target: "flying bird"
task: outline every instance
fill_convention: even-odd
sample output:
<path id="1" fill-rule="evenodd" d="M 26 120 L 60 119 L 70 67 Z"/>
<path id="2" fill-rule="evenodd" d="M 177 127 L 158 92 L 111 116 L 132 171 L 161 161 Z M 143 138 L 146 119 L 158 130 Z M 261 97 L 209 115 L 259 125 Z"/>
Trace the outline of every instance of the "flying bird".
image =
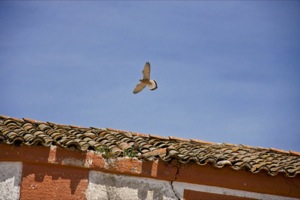
<path id="1" fill-rule="evenodd" d="M 157 84 L 155 80 L 151 80 L 150 77 L 150 63 L 148 62 L 146 62 L 143 70 L 143 79 L 139 79 L 140 83 L 136 85 L 135 89 L 133 91 L 134 94 L 136 94 L 141 91 L 148 85 L 148 86 L 150 90 L 154 90 L 158 88 Z"/>

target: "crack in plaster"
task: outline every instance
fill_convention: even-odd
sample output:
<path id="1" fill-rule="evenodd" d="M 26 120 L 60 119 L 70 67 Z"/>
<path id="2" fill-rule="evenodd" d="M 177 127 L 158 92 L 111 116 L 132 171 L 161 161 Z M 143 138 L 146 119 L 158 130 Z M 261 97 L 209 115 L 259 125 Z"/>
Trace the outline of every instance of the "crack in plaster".
<path id="1" fill-rule="evenodd" d="M 171 188 L 174 194 L 178 200 L 180 200 L 180 198 L 176 192 L 173 184 L 174 182 L 175 181 L 176 181 L 180 171 L 180 166 L 176 166 L 177 170 L 173 181 L 170 181 Z"/>

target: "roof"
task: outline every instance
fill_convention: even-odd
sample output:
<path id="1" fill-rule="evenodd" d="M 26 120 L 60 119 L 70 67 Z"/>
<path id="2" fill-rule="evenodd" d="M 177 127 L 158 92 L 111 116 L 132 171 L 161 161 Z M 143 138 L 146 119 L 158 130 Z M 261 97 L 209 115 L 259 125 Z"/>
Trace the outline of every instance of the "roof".
<path id="1" fill-rule="evenodd" d="M 263 148 L 240 145 L 212 143 L 196 140 L 188 140 L 172 137 L 164 137 L 117 130 L 109 128 L 96 128 L 92 127 L 88 128 L 69 125 L 64 125 L 48 122 L 42 122 L 24 118 L 23 119 L 11 118 L 6 116 L 0 115 L 0 144 L 16 145 L 41 146 L 49 147 L 53 145 L 66 149 L 78 150 L 84 152 L 91 150 L 97 151 L 108 157 L 122 157 L 127 156 L 150 161 L 160 159 L 166 162 L 176 159 L 179 163 L 196 163 L 200 165 L 205 165 L 210 164 L 218 168 L 229 166 L 236 170 L 244 169 L 253 173 L 257 173 L 263 170 L 267 171 L 272 176 L 282 173 L 289 177 L 293 177 L 300 173 L 300 153 L 292 151 L 284 151 L 271 148 Z"/>

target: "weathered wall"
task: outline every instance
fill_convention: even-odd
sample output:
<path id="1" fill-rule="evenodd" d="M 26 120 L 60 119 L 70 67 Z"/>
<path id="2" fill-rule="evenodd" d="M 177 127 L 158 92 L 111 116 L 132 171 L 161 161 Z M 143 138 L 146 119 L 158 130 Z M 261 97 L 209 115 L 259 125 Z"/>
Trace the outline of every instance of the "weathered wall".
<path id="1" fill-rule="evenodd" d="M 20 162 L 0 162 L 0 199 L 6 200 L 10 200 L 19 199 L 20 195 L 20 188 L 22 173 L 22 163 Z"/>
<path id="2" fill-rule="evenodd" d="M 21 186 L 21 191 L 20 196 L 22 200 L 45 199 L 85 199 L 85 193 L 87 188 L 88 182 L 88 170 L 77 168 L 71 168 L 63 166 L 57 165 L 40 165 L 27 163 L 23 163 L 23 176 Z"/>
<path id="3" fill-rule="evenodd" d="M 245 191 L 225 188 L 198 184 L 194 184 L 175 181 L 170 181 L 124 175 L 120 175 L 84 169 L 76 167 L 75 168 L 57 165 L 44 165 L 16 162 L 0 162 L 0 199 L 7 200 L 28 199 L 32 200 L 37 199 L 74 199 L 103 200 L 107 199 L 126 200 L 140 200 L 155 199 L 160 200 L 183 199 L 190 200 L 196 198 L 201 199 L 238 199 L 293 200 L 298 198 L 292 198 Z"/>
<path id="4" fill-rule="evenodd" d="M 115 200 L 122 199 L 127 200 L 144 199 L 142 200 L 151 199 L 178 199 L 172 189 L 172 185 L 167 181 L 160 181 L 152 179 L 146 178 L 142 178 L 111 174 L 103 173 L 104 172 L 91 171 L 89 175 L 89 184 L 87 192 L 87 199 L 92 200 L 100 199 L 102 200 L 117 199 Z"/>
<path id="5" fill-rule="evenodd" d="M 107 159 L 100 154 L 93 151 L 83 152 L 66 150 L 53 146 L 46 148 L 38 146 L 22 146 L 18 147 L 10 145 L 4 145 L 0 144 L 0 200 L 5 199 L 92 199 L 179 199 L 177 198 L 189 200 L 199 195 L 219 198 L 221 196 L 228 198 L 233 197 L 248 199 L 300 199 L 300 177 L 286 177 L 282 174 L 271 176 L 263 172 L 257 173 L 253 173 L 242 170 L 234 170 L 230 167 L 216 168 L 209 165 L 203 165 L 191 164 L 181 165 L 176 162 L 164 162 L 160 160 L 152 161 L 145 161 L 128 157 Z"/>
<path id="6" fill-rule="evenodd" d="M 270 195 L 252 192 L 249 192 L 218 187 L 209 186 L 185 183 L 174 181 L 174 182 L 158 180 L 149 178 L 144 178 L 110 174 L 97 171 L 90 171 L 89 176 L 89 183 L 86 195 L 88 200 L 107 200 L 112 199 L 121 200 L 164 200 L 183 199 L 190 200 L 195 199 L 195 195 L 199 199 L 245 199 L 282 200 L 296 200 L 297 198 L 282 197 L 275 195 Z"/>

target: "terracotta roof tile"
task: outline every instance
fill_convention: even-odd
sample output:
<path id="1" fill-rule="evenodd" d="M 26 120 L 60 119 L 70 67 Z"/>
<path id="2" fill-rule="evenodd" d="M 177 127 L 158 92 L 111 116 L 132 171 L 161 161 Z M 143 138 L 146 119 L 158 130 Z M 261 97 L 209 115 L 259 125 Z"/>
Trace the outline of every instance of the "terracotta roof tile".
<path id="1" fill-rule="evenodd" d="M 104 154 L 104 156 L 124 156 L 135 157 L 138 159 L 153 160 L 160 159 L 167 162 L 175 159 L 182 163 L 188 163 L 192 162 L 201 165 L 211 164 L 218 168 L 229 166 L 236 170 L 245 169 L 253 173 L 257 173 L 263 170 L 274 176 L 279 173 L 283 173 L 290 177 L 293 177 L 300 173 L 300 153 L 292 151 L 284 151 L 272 148 L 263 148 L 241 145 L 212 143 L 199 140 L 189 140 L 173 137 L 163 137 L 150 134 L 143 134 L 108 128 L 87 128 L 69 125 L 65 125 L 48 122 L 42 122 L 30 119 L 20 119 L 12 118 L 0 115 L 0 146 L 2 142 L 9 145 L 26 145 L 30 146 L 41 145 L 47 147 L 54 145 L 68 149 L 73 149 L 81 151 L 94 150 Z"/>

